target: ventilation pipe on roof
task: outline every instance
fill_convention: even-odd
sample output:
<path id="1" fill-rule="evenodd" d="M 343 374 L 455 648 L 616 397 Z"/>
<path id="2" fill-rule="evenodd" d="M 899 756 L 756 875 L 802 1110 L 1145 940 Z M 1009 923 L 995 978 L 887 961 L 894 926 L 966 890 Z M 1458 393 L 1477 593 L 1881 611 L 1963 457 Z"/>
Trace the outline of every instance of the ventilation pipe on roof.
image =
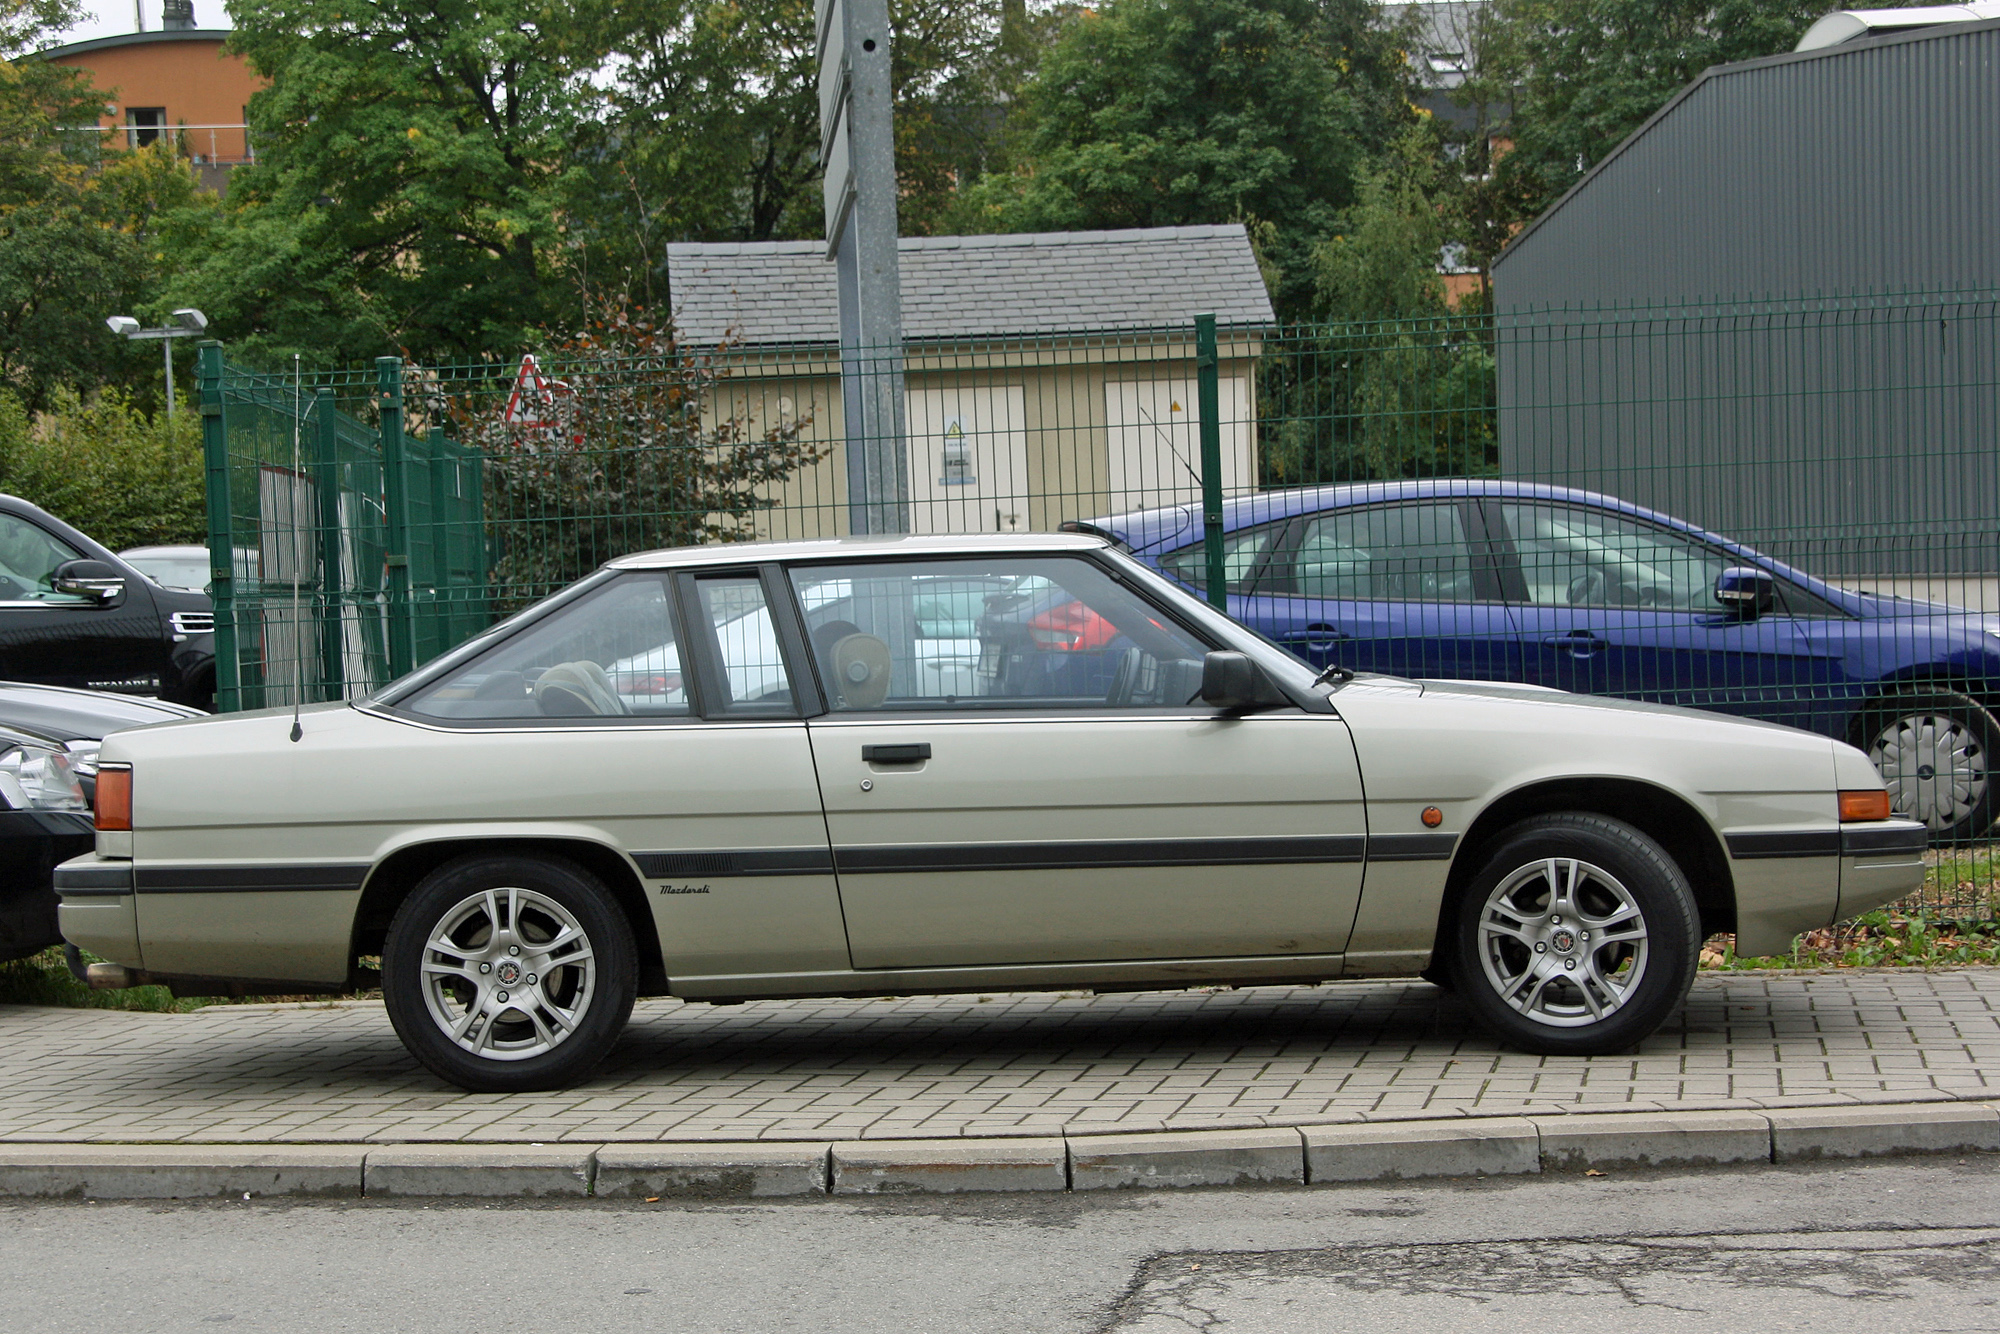
<path id="1" fill-rule="evenodd" d="M 1968 4 L 1901 8 L 1835 11 L 1824 15 L 1808 28 L 1795 47 L 1796 51 L 1818 50 L 1852 41 L 1928 27 L 2000 18 L 2000 0 L 1976 0 Z"/>
<path id="2" fill-rule="evenodd" d="M 192 30 L 195 26 L 193 0 L 163 0 L 162 11 L 162 28 L 167 31 L 182 30 Z"/>

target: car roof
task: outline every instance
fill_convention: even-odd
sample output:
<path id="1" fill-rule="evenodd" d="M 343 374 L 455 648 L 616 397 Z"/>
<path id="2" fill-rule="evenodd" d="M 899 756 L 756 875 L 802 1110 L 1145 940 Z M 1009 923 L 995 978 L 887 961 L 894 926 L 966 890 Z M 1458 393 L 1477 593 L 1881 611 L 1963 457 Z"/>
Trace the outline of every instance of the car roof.
<path id="1" fill-rule="evenodd" d="M 1297 487 L 1242 494 L 1224 499 L 1223 520 L 1225 531 L 1317 511 L 1399 500 L 1482 497 L 1558 499 L 1603 508 L 1705 536 L 1713 536 L 1680 519 L 1605 494 L 1563 486 L 1490 478 L 1428 478 Z M 1193 541 L 1200 507 L 1190 504 L 1137 511 L 1095 519 L 1076 525 L 1078 531 L 1099 534 L 1137 551 L 1166 545 L 1185 534 Z"/>
<path id="2" fill-rule="evenodd" d="M 660 569 L 690 566 L 749 565 L 774 561 L 939 555 L 1017 554 L 1104 549 L 1109 544 L 1100 536 L 1072 533 L 1009 533 L 1001 534 L 903 534 L 735 543 L 665 549 L 632 554 L 606 562 L 609 569 Z"/>

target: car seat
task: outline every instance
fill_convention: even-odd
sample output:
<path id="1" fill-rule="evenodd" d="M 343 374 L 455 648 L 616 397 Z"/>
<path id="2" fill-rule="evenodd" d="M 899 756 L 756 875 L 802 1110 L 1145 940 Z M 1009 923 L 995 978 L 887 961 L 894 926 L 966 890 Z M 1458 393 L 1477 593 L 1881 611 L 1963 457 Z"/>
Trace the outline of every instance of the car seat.
<path id="1" fill-rule="evenodd" d="M 629 711 L 613 688 L 603 668 L 594 661 L 577 660 L 554 665 L 544 671 L 536 681 L 533 694 L 542 715 L 554 717 L 602 716 L 625 715 Z"/>

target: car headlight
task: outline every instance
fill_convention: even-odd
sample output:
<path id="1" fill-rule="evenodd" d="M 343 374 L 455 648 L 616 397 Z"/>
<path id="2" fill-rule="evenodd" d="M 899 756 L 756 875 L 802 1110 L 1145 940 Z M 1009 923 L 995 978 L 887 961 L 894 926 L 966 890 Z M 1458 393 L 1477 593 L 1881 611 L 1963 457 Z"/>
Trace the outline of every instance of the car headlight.
<path id="1" fill-rule="evenodd" d="M 69 756 L 62 752 L 39 747 L 17 746 L 0 754 L 0 796 L 10 808 L 64 811 L 87 811 L 89 806 Z"/>
<path id="2" fill-rule="evenodd" d="M 102 742 L 95 739 L 78 739 L 67 742 L 65 747 L 72 769 L 80 778 L 93 778 L 97 771 Z"/>

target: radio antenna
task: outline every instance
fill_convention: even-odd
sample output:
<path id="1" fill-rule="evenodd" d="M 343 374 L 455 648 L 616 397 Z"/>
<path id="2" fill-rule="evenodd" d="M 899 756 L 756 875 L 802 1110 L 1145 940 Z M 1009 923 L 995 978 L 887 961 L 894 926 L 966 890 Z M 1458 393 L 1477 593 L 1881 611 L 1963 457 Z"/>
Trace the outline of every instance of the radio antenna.
<path id="1" fill-rule="evenodd" d="M 306 679 L 303 649 L 304 639 L 300 617 L 300 596 L 303 559 L 301 532 L 300 498 L 302 494 L 301 405 L 302 401 L 300 353 L 294 352 L 294 439 L 292 479 L 288 490 L 290 513 L 290 555 L 292 567 L 292 631 L 296 670 L 294 694 L 294 717 L 289 739 L 296 744 L 303 736 L 300 714 Z"/>

